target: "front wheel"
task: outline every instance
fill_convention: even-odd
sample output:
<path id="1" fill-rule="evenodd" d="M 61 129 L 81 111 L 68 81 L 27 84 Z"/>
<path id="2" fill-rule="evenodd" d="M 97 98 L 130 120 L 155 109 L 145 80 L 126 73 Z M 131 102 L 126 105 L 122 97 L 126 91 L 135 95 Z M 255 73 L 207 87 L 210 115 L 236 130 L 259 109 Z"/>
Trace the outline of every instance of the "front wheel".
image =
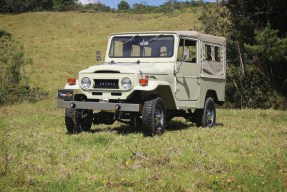
<path id="1" fill-rule="evenodd" d="M 92 127 L 93 117 L 93 112 L 92 110 L 88 110 L 70 109 L 66 109 L 65 112 L 65 122 L 68 133 L 72 134 L 79 133 L 83 131 L 87 132 L 90 131 L 91 125 Z"/>
<path id="2" fill-rule="evenodd" d="M 144 133 L 145 135 L 152 136 L 156 134 L 161 134 L 163 133 L 165 129 L 166 119 L 166 111 L 163 100 L 159 97 L 156 98 L 151 100 L 149 100 L 144 102 L 142 116 L 142 121 Z"/>
<path id="3" fill-rule="evenodd" d="M 206 99 L 204 109 L 198 109 L 195 111 L 196 121 L 197 126 L 208 127 L 212 127 L 216 125 L 216 111 L 214 101 L 213 99 L 209 97 L 209 98 Z"/>

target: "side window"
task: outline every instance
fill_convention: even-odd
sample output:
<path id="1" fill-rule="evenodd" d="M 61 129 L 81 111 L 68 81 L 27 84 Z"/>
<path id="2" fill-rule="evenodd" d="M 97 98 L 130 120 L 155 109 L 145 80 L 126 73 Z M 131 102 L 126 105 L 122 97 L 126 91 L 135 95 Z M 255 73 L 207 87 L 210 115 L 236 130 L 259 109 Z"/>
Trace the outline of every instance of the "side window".
<path id="1" fill-rule="evenodd" d="M 196 54 L 197 56 L 196 47 L 196 41 L 190 40 L 185 40 L 184 52 L 185 62 L 189 62 L 196 63 Z"/>
<path id="2" fill-rule="evenodd" d="M 221 60 L 221 51 L 220 47 L 217 46 L 216 45 L 214 49 L 215 53 L 215 60 L 216 62 L 220 62 Z"/>
<path id="3" fill-rule="evenodd" d="M 209 45 L 205 45 L 205 60 L 210 61 L 212 61 L 212 47 Z"/>
<path id="4" fill-rule="evenodd" d="M 183 53 L 184 43 L 184 39 L 180 39 L 179 47 L 178 48 L 177 61 L 182 61 L 183 59 Z"/>
<path id="5" fill-rule="evenodd" d="M 197 61 L 197 41 L 185 39 L 181 39 L 180 42 L 178 52 L 178 60 L 180 61 L 196 63 Z"/>

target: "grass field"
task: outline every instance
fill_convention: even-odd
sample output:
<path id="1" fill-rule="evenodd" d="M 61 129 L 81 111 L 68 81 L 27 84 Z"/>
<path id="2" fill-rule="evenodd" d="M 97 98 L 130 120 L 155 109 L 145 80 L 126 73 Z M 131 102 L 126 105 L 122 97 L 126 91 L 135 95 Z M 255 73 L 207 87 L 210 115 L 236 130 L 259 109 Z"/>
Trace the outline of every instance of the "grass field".
<path id="1" fill-rule="evenodd" d="M 152 30 L 184 30 L 200 26 L 195 13 L 183 13 L 170 16 L 161 14 L 136 15 L 104 13 L 53 13 L 46 12 L 15 15 L 0 15 L 0 26 L 10 31 L 23 42 L 27 54 L 32 57 L 34 64 L 25 70 L 31 81 L 31 85 L 39 85 L 49 92 L 49 98 L 34 104 L 25 103 L 17 105 L 0 107 L 0 191 L 182 191 L 186 192 L 201 191 L 287 191 L 287 112 L 271 110 L 218 110 L 218 122 L 222 125 L 211 129 L 198 128 L 180 118 L 173 120 L 164 135 L 152 138 L 144 136 L 140 133 L 122 124 L 118 123 L 113 126 L 103 126 L 93 127 L 91 133 L 83 133 L 76 135 L 67 135 L 64 123 L 64 110 L 56 108 L 56 89 L 63 86 L 67 78 L 71 76 L 77 76 L 77 72 L 95 62 L 95 50 L 101 50 L 104 56 L 107 37 L 112 32 Z"/>

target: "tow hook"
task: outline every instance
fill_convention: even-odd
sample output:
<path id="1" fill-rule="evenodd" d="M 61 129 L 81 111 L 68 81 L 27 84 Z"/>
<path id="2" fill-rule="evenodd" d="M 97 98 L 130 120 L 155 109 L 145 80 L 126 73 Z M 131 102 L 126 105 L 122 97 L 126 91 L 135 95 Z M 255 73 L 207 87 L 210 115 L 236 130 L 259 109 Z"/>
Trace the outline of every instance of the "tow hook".
<path id="1" fill-rule="evenodd" d="M 70 108 L 75 108 L 76 106 L 76 104 L 74 103 L 70 103 Z"/>
<path id="2" fill-rule="evenodd" d="M 119 105 L 118 103 L 116 106 L 115 104 L 115 109 L 116 111 L 120 111 L 121 107 L 120 103 Z"/>

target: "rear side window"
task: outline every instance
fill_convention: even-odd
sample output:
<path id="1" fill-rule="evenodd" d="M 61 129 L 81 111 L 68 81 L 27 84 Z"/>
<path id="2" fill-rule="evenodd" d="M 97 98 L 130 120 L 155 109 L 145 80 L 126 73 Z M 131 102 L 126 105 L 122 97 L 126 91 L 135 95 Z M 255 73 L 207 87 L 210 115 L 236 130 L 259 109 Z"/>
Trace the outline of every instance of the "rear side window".
<path id="1" fill-rule="evenodd" d="M 220 62 L 221 60 L 221 51 L 220 47 L 217 46 L 216 45 L 214 49 L 215 53 L 215 60 L 216 62 Z"/>
<path id="2" fill-rule="evenodd" d="M 204 58 L 206 61 L 210 61 L 221 62 L 221 47 L 217 45 L 213 45 L 205 44 L 204 47 L 205 49 Z"/>
<path id="3" fill-rule="evenodd" d="M 205 60 L 210 61 L 212 61 L 212 49 L 211 45 L 205 45 Z"/>

